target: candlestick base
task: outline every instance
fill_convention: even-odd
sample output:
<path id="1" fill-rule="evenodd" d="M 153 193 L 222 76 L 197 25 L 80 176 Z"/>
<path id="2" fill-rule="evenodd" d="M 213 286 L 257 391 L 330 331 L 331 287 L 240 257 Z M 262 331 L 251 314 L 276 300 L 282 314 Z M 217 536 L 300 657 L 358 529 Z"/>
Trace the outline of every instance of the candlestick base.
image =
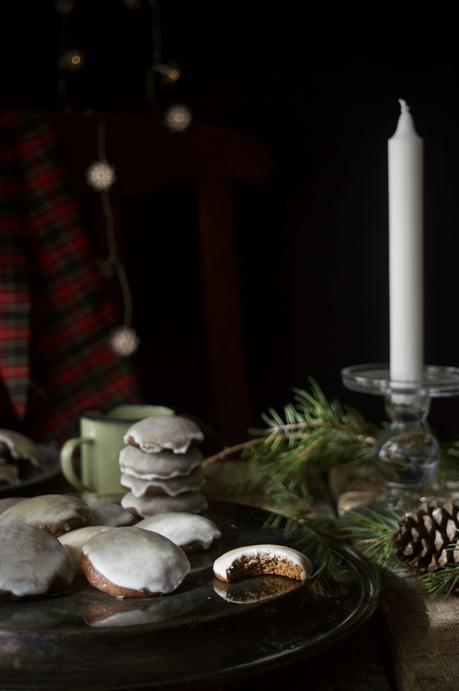
<path id="1" fill-rule="evenodd" d="M 390 379 L 390 368 L 383 364 L 351 366 L 342 370 L 342 381 L 347 388 L 359 392 L 384 396 L 387 415 L 391 422 L 380 435 L 376 447 L 376 463 L 379 471 L 384 478 L 388 506 L 398 505 L 405 494 L 415 492 L 419 493 L 437 474 L 439 459 L 439 445 L 427 421 L 431 397 L 459 396 L 459 368 L 434 366 L 425 366 L 421 381 L 417 382 L 397 382 Z"/>

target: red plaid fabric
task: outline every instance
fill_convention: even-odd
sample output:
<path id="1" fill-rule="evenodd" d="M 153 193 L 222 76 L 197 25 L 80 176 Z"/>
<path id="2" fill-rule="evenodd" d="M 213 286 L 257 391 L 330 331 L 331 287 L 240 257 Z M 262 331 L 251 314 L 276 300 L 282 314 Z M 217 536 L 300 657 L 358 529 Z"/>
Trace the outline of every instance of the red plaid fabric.
<path id="1" fill-rule="evenodd" d="M 0 117 L 0 378 L 0 425 L 11 425 L 11 420 L 16 420 L 16 427 L 38 440 L 60 442 L 74 432 L 80 411 L 94 407 L 108 408 L 119 403 L 139 400 L 136 376 L 129 361 L 122 360 L 111 351 L 108 338 L 116 323 L 116 310 L 106 291 L 106 284 L 90 251 L 87 236 L 78 223 L 75 205 L 65 189 L 63 172 L 56 162 L 53 134 L 45 122 L 35 115 L 7 113 Z"/>

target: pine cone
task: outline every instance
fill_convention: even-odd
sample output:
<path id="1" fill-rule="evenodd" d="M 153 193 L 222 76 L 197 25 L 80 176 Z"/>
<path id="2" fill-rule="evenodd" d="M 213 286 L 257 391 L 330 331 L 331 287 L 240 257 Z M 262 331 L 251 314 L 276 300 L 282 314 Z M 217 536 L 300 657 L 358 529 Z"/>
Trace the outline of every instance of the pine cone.
<path id="1" fill-rule="evenodd" d="M 447 500 L 443 501 L 432 499 L 422 503 L 417 511 L 412 511 L 403 515 L 399 522 L 399 527 L 393 537 L 393 542 L 396 556 L 416 572 L 421 573 L 443 567 L 449 564 L 459 563 L 459 549 L 451 549 L 451 544 L 459 540 L 459 501 Z"/>

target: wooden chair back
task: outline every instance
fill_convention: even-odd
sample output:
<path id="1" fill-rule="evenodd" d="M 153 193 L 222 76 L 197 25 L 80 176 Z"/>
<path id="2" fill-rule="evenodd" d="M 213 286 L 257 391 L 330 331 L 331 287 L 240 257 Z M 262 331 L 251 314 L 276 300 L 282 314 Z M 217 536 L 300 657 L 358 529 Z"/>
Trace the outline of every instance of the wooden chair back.
<path id="1" fill-rule="evenodd" d="M 200 264 L 200 276 L 206 358 L 212 399 L 210 424 L 215 428 L 227 444 L 241 440 L 252 421 L 249 375 L 241 316 L 240 287 L 237 262 L 235 206 L 235 187 L 240 186 L 258 186 L 266 184 L 271 177 L 272 167 L 270 156 L 262 146 L 243 134 L 196 122 L 184 133 L 171 132 L 158 120 L 145 116 L 126 116 L 104 115 L 105 145 L 108 160 L 116 169 L 116 184 L 111 191 L 116 210 L 116 199 L 141 197 L 149 194 L 158 186 L 183 180 L 192 182 L 195 190 Z M 48 115 L 55 132 L 72 191 L 77 197 L 88 193 L 86 170 L 95 157 L 99 118 L 95 115 L 53 113 Z M 122 232 L 121 242 L 127 242 L 126 232 Z"/>

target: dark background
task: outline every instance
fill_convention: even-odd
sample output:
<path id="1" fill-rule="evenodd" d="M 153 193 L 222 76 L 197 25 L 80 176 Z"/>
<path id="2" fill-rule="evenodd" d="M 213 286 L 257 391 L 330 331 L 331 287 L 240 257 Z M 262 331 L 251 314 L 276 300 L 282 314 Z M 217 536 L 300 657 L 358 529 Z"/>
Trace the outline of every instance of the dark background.
<path id="1" fill-rule="evenodd" d="M 244 319 L 255 411 L 282 405 L 290 398 L 290 386 L 304 386 L 308 375 L 314 376 L 330 396 L 339 396 L 377 417 L 383 415 L 381 403 L 342 390 L 339 369 L 347 365 L 388 359 L 387 141 L 396 127 L 399 96 L 407 99 L 425 147 L 426 362 L 459 366 L 459 331 L 456 305 L 459 166 L 458 143 L 459 88 L 453 17 L 416 6 L 408 20 L 381 10 L 339 14 L 331 4 L 313 10 L 304 3 L 218 2 L 181 2 L 169 0 L 161 3 L 163 59 L 177 61 L 184 69 L 183 77 L 175 87 L 159 87 L 159 107 L 182 100 L 192 108 L 194 118 L 246 132 L 265 145 L 274 159 L 274 177 L 268 188 L 249 194 L 241 190 L 238 197 L 239 247 Z M 205 405 L 199 401 L 199 343 L 194 343 L 194 319 L 198 319 L 197 292 L 182 287 L 193 285 L 199 257 L 186 203 L 177 208 L 174 190 L 139 208 L 123 210 L 125 225 L 158 224 L 161 230 L 144 234 L 129 230 L 125 256 L 134 294 L 135 322 L 145 345 L 137 357 L 146 359 L 145 344 L 150 344 L 147 395 L 151 400 L 206 415 Z M 79 0 L 67 21 L 66 47 L 80 47 L 87 59 L 84 69 L 68 77 L 68 107 L 123 113 L 149 113 L 144 84 L 153 49 L 150 6 L 145 0 L 136 11 L 119 0 Z M 62 21 L 51 2 L 2 3 L 2 25 L 9 38 L 2 59 L 1 106 L 8 108 L 62 109 L 58 93 L 59 38 Z M 434 406 L 432 422 L 447 434 L 459 431 L 459 403 L 453 399 Z M 168 329 L 168 314 L 179 299 L 189 300 L 189 321 L 180 332 Z M 167 258 L 175 246 L 180 248 L 172 288 L 157 290 L 171 276 Z M 159 330 L 146 316 L 155 308 L 166 326 Z M 171 354 L 166 368 L 153 364 L 165 349 Z M 151 278 L 152 265 L 159 277 L 153 286 Z"/>

